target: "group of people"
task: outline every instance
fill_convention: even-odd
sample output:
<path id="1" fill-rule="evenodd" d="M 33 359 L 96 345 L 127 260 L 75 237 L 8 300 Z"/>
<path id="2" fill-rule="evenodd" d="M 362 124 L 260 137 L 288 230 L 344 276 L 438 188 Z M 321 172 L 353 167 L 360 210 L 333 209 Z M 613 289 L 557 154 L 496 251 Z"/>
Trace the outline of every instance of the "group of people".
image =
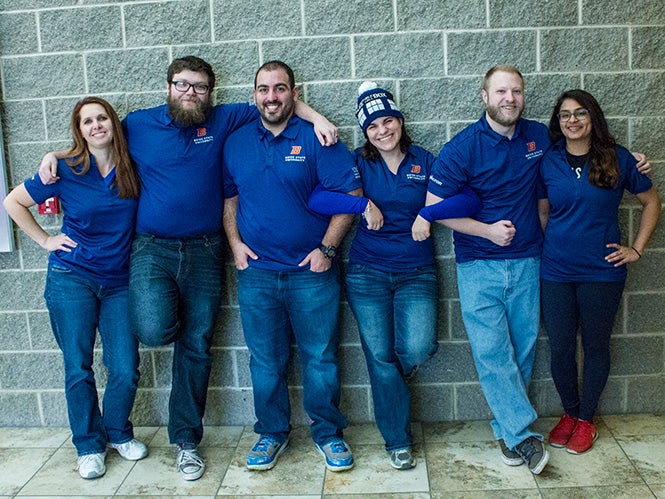
<path id="1" fill-rule="evenodd" d="M 437 277 L 430 225 L 437 222 L 453 228 L 461 309 L 481 387 L 494 417 L 491 423 L 504 463 L 513 466 L 525 463 L 533 474 L 541 473 L 550 458 L 542 436 L 530 427 L 537 417 L 528 393 L 541 314 L 550 339 L 553 377 L 565 414 L 549 434 L 550 444 L 578 454 L 590 449 L 597 435 L 592 421 L 609 372 L 609 339 L 626 277 L 626 264 L 641 258 L 659 217 L 661 201 L 647 176 L 650 164 L 638 160 L 613 140 L 600 106 L 589 92 L 572 90 L 560 95 L 548 126 L 523 118 L 525 81 L 516 67 L 501 64 L 488 71 L 482 83 L 483 116 L 446 143 L 437 157 L 412 142 L 392 93 L 369 81 L 360 85 L 356 117 L 367 142 L 352 154 L 338 141 L 335 127 L 299 100 L 293 70 L 281 61 L 268 61 L 255 73 L 253 106 L 246 104 L 211 105 L 215 76 L 209 64 L 194 56 L 173 60 L 167 75 L 167 105 L 130 113 L 121 123 L 109 103 L 93 96 L 79 101 L 72 114 L 73 147 L 46 156 L 38 174 L 15 188 L 3 202 L 9 214 L 30 237 L 50 252 L 45 294 L 54 334 L 64 356 L 66 397 L 80 475 L 86 479 L 104 475 L 107 444 L 127 459 L 144 459 L 149 449 L 134 438 L 129 418 L 138 382 L 138 341 L 148 345 L 174 344 L 168 430 L 171 443 L 177 445 L 177 468 L 185 480 L 197 480 L 206 468 L 200 449 L 211 359 L 211 342 L 222 293 L 223 227 L 237 268 L 239 304 L 243 331 L 250 354 L 257 440 L 247 454 L 247 469 L 271 470 L 289 444 L 291 412 L 286 374 L 294 338 L 302 370 L 303 403 L 311 422 L 311 436 L 329 471 L 344 471 L 354 466 L 353 452 L 342 436 L 348 422 L 340 409 L 337 320 L 341 285 L 338 250 L 356 214 L 362 215 L 351 247 L 344 279 L 346 295 L 356 320 L 370 378 L 376 421 L 393 467 L 402 470 L 416 466 L 410 422 L 409 378 L 437 351 Z M 625 189 L 635 194 L 643 206 L 639 231 L 630 244 L 622 244 L 617 211 Z M 49 236 L 37 223 L 28 208 L 54 195 L 60 196 L 65 213 L 61 233 Z M 96 329 L 100 332 L 108 380 L 100 412 L 92 366 Z M 578 389 L 576 340 L 580 326 L 584 353 L 581 393 Z"/>

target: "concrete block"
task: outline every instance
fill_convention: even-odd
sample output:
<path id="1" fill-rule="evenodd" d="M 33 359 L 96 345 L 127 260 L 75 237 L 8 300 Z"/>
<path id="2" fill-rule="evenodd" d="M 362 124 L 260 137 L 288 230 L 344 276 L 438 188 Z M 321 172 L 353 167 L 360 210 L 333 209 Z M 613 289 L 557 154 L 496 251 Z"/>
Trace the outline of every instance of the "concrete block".
<path id="1" fill-rule="evenodd" d="M 126 42 L 126 47 L 145 47 L 161 45 L 175 45 L 211 42 L 210 5 L 206 0 L 190 0 L 186 2 L 155 2 L 132 4 L 128 4 L 123 7 Z"/>
<path id="2" fill-rule="evenodd" d="M 303 32 L 301 20 L 301 0 L 254 0 L 248 9 L 246 0 L 213 0 L 212 5 L 213 13 L 214 41 L 261 38 L 276 38 L 301 36 Z"/>
<path id="3" fill-rule="evenodd" d="M 429 422 L 436 421 L 444 421 L 453 419 L 457 419 L 455 412 L 454 385 L 442 384 L 425 384 L 413 385 L 411 388 L 411 417 L 413 421 Z"/>
<path id="4" fill-rule="evenodd" d="M 28 330 L 28 323 L 26 314 L 22 313 L 0 313 L 0 351 L 5 350 L 25 350 L 29 348 L 30 344 L 30 338 Z"/>
<path id="5" fill-rule="evenodd" d="M 291 67 L 295 75 L 296 82 L 319 80 L 326 80 L 347 78 L 351 73 L 351 54 L 350 39 L 346 37 L 327 38 L 306 38 L 275 40 L 267 40 L 262 43 L 263 50 L 262 63 L 272 60 L 281 60 Z M 322 54 L 327 54 L 323 58 Z"/>
<path id="6" fill-rule="evenodd" d="M 404 80 L 400 82 L 400 93 L 403 111 L 408 114 L 408 119 L 414 121 L 441 121 L 462 119 L 477 120 L 485 109 L 480 94 L 482 79 L 477 76 L 472 77 L 452 77 L 429 79 Z M 439 149 L 443 145 L 445 137 L 444 136 L 438 145 Z"/>
<path id="7" fill-rule="evenodd" d="M 11 101 L 3 103 L 2 125 L 6 143 L 30 142 L 46 140 L 46 128 L 44 125 L 44 113 L 41 100 L 27 100 L 25 101 Z M 0 47 L 2 43 L 0 40 Z"/>
<path id="8" fill-rule="evenodd" d="M 609 116 L 665 116 L 665 100 L 660 97 L 657 90 L 665 87 L 665 72 L 613 72 L 607 73 L 588 74 L 584 76 L 584 88 L 593 94 L 600 104 L 605 114 Z M 622 98 L 615 98 L 618 94 Z"/>
<path id="9" fill-rule="evenodd" d="M 0 392 L 0 426 L 35 427 L 42 425 L 39 415 L 39 402 L 37 393 L 33 392 Z"/>
<path id="10" fill-rule="evenodd" d="M 515 31 L 488 31 L 466 32 L 453 32 L 448 34 L 448 75 L 478 75 L 482 77 L 490 68 L 498 64 L 509 63 L 518 67 L 522 73 L 528 73 L 536 70 L 536 32 L 531 30 L 519 30 Z M 496 49 L 501 46 L 501 50 Z"/>
<path id="11" fill-rule="evenodd" d="M 0 311 L 43 310 L 45 306 L 43 298 L 43 291 L 45 279 L 45 272 L 40 271 L 30 272 L 23 272 L 9 271 L 3 273 L 3 277 L 0 281 Z"/>
<path id="12" fill-rule="evenodd" d="M 455 383 L 473 381 L 477 381 L 477 376 L 471 352 L 470 345 L 466 342 L 441 342 L 438 351 L 435 356 L 422 366 L 416 375 L 417 382 L 425 384 L 442 383 Z"/>
<path id="13" fill-rule="evenodd" d="M 93 94 L 121 92 L 165 91 L 167 70 L 169 63 L 168 49 L 164 48 L 152 48 L 150 49 L 131 49 L 120 51 L 103 51 L 89 53 L 86 57 L 86 70 L 88 85 L 88 91 Z"/>
<path id="14" fill-rule="evenodd" d="M 485 2 L 481 0 L 448 0 L 444 1 L 434 0 L 399 0 L 397 4 L 397 30 L 402 31 L 436 30 L 451 29 L 478 29 L 486 26 L 486 9 Z"/>
<path id="15" fill-rule="evenodd" d="M 665 59 L 665 46 L 662 42 L 665 37 L 665 27 L 661 26 L 654 26 L 652 27 L 636 27 L 631 29 L 632 36 L 631 40 L 632 54 L 632 69 L 649 69 L 662 70 Z"/>
<path id="16" fill-rule="evenodd" d="M 355 70 L 356 77 L 362 79 L 386 78 L 431 77 L 444 76 L 443 38 L 441 33 L 406 33 L 401 34 L 361 35 L 354 38 Z"/>
<path id="17" fill-rule="evenodd" d="M 646 336 L 624 336 L 620 337 L 614 337 L 611 342 L 611 362 L 610 375 L 617 376 L 659 374 L 663 374 L 664 358 L 664 341 L 662 337 Z"/>
<path id="18" fill-rule="evenodd" d="M 466 420 L 473 420 L 492 419 L 493 415 L 488 406 L 479 383 L 466 383 L 464 384 L 459 384 L 455 386 L 455 411 L 454 418 L 447 419 Z"/>
<path id="19" fill-rule="evenodd" d="M 578 0 L 552 0 L 544 2 L 539 2 L 500 0 L 490 0 L 489 9 L 489 24 L 490 28 L 505 27 L 561 26 L 570 25 L 576 25 L 578 20 Z"/>
<path id="20" fill-rule="evenodd" d="M 630 334 L 653 333 L 662 333 L 665 329 L 665 295 L 661 293 L 650 294 L 626 293 L 623 298 L 627 300 L 627 319 L 626 332 Z"/>
<path id="21" fill-rule="evenodd" d="M 84 82 L 83 59 L 80 54 L 59 54 L 55 55 L 41 55 L 25 57 L 5 58 L 0 60 L 2 72 L 4 76 L 3 86 L 5 99 L 51 97 L 70 94 L 78 95 L 85 91 Z M 43 75 L 48 75 L 47 79 Z"/>
<path id="22" fill-rule="evenodd" d="M 117 49 L 123 46 L 121 6 L 102 6 L 49 10 L 39 12 L 41 46 L 44 52 L 80 51 L 98 49 Z"/>
<path id="23" fill-rule="evenodd" d="M 59 389 L 63 388 L 64 368 L 59 352 L 41 352 L 37 353 L 27 352 L 6 352 L 0 354 L 0 385 L 4 389 L 20 390 L 33 389 Z M 34 368 L 40 366 L 39 370 Z"/>
<path id="24" fill-rule="evenodd" d="M 663 400 L 665 400 L 665 375 L 661 372 L 660 374 L 651 376 L 640 376 L 627 380 L 627 386 L 626 413 L 632 413 L 657 412 L 662 412 Z"/>
<path id="25" fill-rule="evenodd" d="M 635 0 L 631 2 L 618 2 L 611 0 L 583 0 L 581 7 L 581 16 L 583 24 L 607 25 L 608 24 L 625 24 L 636 25 L 643 24 L 665 24 L 665 12 L 661 7 L 663 6 L 653 0 Z"/>
<path id="26" fill-rule="evenodd" d="M 306 35 L 347 34 L 390 31 L 394 30 L 393 7 L 393 0 L 356 0 L 352 2 L 335 2 L 334 5 L 324 0 L 311 0 L 304 3 L 304 30 Z"/>
<path id="27" fill-rule="evenodd" d="M 547 72 L 564 71 L 590 71 L 627 70 L 629 46 L 628 41 L 628 30 L 619 28 L 584 28 L 582 29 L 565 29 L 543 30 L 540 45 L 542 70 Z"/>
<path id="28" fill-rule="evenodd" d="M 0 46 L 3 56 L 26 54 L 38 52 L 37 17 L 35 13 L 31 12 L 18 12 L 16 13 L 0 13 Z"/>

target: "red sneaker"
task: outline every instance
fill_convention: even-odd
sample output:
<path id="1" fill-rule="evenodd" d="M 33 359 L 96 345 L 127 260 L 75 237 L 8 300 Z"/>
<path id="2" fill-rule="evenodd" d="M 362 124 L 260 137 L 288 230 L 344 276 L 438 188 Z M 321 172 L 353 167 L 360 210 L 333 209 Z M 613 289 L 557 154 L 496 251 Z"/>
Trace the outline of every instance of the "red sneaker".
<path id="1" fill-rule="evenodd" d="M 554 428 L 549 432 L 549 443 L 551 446 L 560 448 L 565 447 L 574 431 L 578 422 L 578 418 L 571 418 L 568 414 L 564 413 L 564 414 Z"/>
<path id="2" fill-rule="evenodd" d="M 576 454 L 580 454 L 590 450 L 594 442 L 598 437 L 595 427 L 592 422 L 579 419 L 577 425 L 566 446 L 567 453 Z"/>

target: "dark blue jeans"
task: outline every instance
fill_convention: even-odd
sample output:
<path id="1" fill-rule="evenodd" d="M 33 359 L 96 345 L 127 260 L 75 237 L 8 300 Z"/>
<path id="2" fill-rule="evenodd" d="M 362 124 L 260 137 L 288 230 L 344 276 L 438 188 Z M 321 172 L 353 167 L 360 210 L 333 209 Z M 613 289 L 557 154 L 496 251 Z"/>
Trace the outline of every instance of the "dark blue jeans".
<path id="1" fill-rule="evenodd" d="M 287 380 L 287 366 L 291 351 L 291 332 L 295 336 L 302 369 L 304 407 L 312 421 L 311 434 L 314 441 L 321 445 L 336 437 L 341 437 L 347 422 L 339 409 L 340 387 L 337 356 L 338 336 L 336 328 L 339 305 L 340 284 L 338 267 L 334 265 L 329 271 L 320 273 L 309 271 L 273 271 L 250 267 L 238 272 L 238 296 L 244 335 L 251 355 L 250 367 L 253 386 L 256 421 L 254 428 L 256 433 L 270 435 L 283 442 L 289 434 L 291 413 Z"/>
<path id="2" fill-rule="evenodd" d="M 569 415 L 588 421 L 592 421 L 601 395 L 608 379 L 610 368 L 610 338 L 616 315 L 624 288 L 624 282 L 555 282 L 541 279 L 542 318 L 550 340 L 552 377 L 561 399 L 564 411 Z M 578 393 L 577 336 L 578 326 L 581 330 L 581 338 L 583 354 L 582 394 Z"/>
<path id="3" fill-rule="evenodd" d="M 438 348 L 436 333 L 437 305 L 437 278 L 434 266 L 395 273 L 372 269 L 362 265 L 350 264 L 346 274 L 346 290 L 349 303 L 358 323 L 361 342 L 367 363 L 373 397 L 375 419 L 385 441 L 387 451 L 411 446 L 413 442 L 410 419 L 410 393 L 406 378 L 414 373 L 416 369 L 435 354 Z"/>
<path id="4" fill-rule="evenodd" d="M 141 342 L 152 347 L 174 343 L 168 430 L 171 443 L 200 443 L 203 432 L 202 420 L 204 415 L 211 364 L 210 348 L 216 320 L 221 303 L 223 259 L 223 251 L 220 235 L 187 239 L 165 239 L 143 234 L 137 234 L 133 243 L 130 264 L 130 283 L 129 288 L 131 324 Z"/>
<path id="5" fill-rule="evenodd" d="M 50 263 L 48 269 L 44 294 L 55 338 L 63 354 L 65 375 L 65 388 L 70 426 L 78 455 L 84 455 L 105 452 L 107 440 L 113 443 L 123 443 L 133 439 L 133 429 L 129 417 L 134 402 L 139 376 L 138 366 L 139 362 L 138 342 L 130 330 L 127 318 L 128 304 L 127 286 L 103 286 L 66 268 Z M 94 348 L 97 328 L 103 345 L 103 361 L 109 373 L 103 400 L 103 409 L 100 413 L 94 373 L 92 369 Z"/>

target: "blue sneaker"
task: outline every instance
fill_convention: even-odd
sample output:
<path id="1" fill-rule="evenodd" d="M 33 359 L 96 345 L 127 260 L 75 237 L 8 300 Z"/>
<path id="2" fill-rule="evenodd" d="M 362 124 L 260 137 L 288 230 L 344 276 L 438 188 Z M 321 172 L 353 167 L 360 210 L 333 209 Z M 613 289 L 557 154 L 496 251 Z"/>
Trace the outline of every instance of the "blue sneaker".
<path id="1" fill-rule="evenodd" d="M 327 469 L 334 472 L 347 470 L 352 468 L 354 464 L 354 460 L 352 452 L 343 439 L 337 438 L 322 445 L 316 444 L 317 450 L 324 456 Z"/>
<path id="2" fill-rule="evenodd" d="M 281 443 L 272 437 L 267 435 L 261 435 L 255 443 L 247 457 L 246 465 L 249 470 L 267 470 L 271 469 L 275 466 L 280 455 L 288 448 L 289 442 L 288 438 Z"/>

